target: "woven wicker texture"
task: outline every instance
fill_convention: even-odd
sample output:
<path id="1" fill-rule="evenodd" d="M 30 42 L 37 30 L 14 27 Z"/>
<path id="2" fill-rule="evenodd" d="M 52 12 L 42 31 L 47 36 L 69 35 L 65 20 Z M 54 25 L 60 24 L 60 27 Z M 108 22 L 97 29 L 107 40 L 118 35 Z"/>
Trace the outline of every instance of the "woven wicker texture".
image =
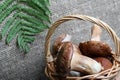
<path id="1" fill-rule="evenodd" d="M 119 62 L 120 62 L 119 58 L 120 52 L 120 45 L 119 41 L 120 41 L 116 34 L 111 27 L 104 22 L 100 20 L 89 16 L 83 15 L 69 15 L 71 16 L 66 16 L 56 21 L 50 28 L 48 32 L 46 37 L 45 48 L 45 52 L 46 56 L 47 64 L 45 71 L 46 74 L 50 79 L 55 80 L 60 80 L 57 77 L 57 73 L 55 73 L 54 62 L 54 60 L 51 54 L 50 49 L 50 39 L 56 28 L 61 24 L 67 21 L 74 20 L 74 19 L 88 21 L 94 24 L 96 24 L 101 27 L 105 30 L 106 30 L 113 40 L 115 47 L 115 54 L 113 55 L 114 57 L 113 65 L 112 68 L 101 72 L 97 74 L 89 75 L 81 77 L 71 77 L 67 76 L 67 78 L 68 80 L 71 79 L 76 79 L 74 80 L 79 79 L 79 80 L 82 79 L 92 79 L 90 80 L 95 79 L 109 79 L 115 76 L 115 74 L 116 76 L 119 70 L 120 70 L 120 66 Z"/>

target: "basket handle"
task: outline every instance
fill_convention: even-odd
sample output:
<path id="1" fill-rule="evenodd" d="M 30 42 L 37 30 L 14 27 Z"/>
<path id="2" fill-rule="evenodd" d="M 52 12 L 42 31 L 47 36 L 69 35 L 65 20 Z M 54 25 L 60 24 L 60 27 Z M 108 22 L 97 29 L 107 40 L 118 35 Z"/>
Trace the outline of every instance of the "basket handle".
<path id="1" fill-rule="evenodd" d="M 65 16 L 62 18 L 58 20 L 54 23 L 53 24 L 50 28 L 47 34 L 45 41 L 45 54 L 47 62 L 49 62 L 53 61 L 53 58 L 50 51 L 50 39 L 56 28 L 61 24 L 67 21 L 75 19 L 87 21 L 91 21 L 89 22 L 96 24 L 101 27 L 108 32 L 112 39 L 113 39 L 115 47 L 115 55 L 114 56 L 118 58 L 119 58 L 120 54 L 120 41 L 119 43 L 120 40 L 118 36 L 116 34 L 111 27 L 104 22 L 100 20 L 93 17 L 88 16 L 84 15 L 68 15 L 70 16 Z"/>

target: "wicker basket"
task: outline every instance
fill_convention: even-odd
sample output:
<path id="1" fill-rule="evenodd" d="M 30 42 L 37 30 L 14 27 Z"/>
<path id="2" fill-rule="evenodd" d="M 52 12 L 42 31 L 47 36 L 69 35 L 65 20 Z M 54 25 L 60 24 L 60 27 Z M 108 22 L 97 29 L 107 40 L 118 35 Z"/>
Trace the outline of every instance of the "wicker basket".
<path id="1" fill-rule="evenodd" d="M 88 79 L 92 80 L 97 79 L 105 79 L 109 80 L 115 76 L 116 76 L 118 72 L 120 69 L 120 57 L 119 59 L 120 53 L 120 42 L 119 42 L 120 40 L 116 34 L 109 25 L 108 25 L 102 21 L 98 19 L 88 16 L 84 15 L 69 15 L 71 16 L 66 16 L 56 21 L 50 28 L 48 32 L 46 37 L 45 48 L 46 60 L 47 64 L 46 65 L 45 72 L 47 76 L 48 77 L 52 80 L 59 80 L 59 77 L 58 79 L 57 74 L 54 66 L 54 62 L 55 58 L 54 60 L 53 58 L 50 51 L 50 39 L 56 28 L 61 24 L 67 21 L 75 19 L 79 20 L 90 21 L 92 23 L 96 24 L 101 27 L 108 32 L 112 39 L 113 39 L 115 47 L 115 54 L 112 56 L 114 57 L 113 64 L 112 68 L 101 72 L 96 74 L 83 76 L 81 77 L 73 77 L 67 76 L 66 79 L 69 80 L 77 80 L 86 79 L 84 80 Z"/>

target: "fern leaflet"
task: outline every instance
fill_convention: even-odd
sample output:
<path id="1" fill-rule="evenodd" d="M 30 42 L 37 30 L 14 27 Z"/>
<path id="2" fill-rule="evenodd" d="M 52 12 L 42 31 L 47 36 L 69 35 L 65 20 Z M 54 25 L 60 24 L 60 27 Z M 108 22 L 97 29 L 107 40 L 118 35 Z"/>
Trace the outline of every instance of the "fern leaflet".
<path id="1" fill-rule="evenodd" d="M 0 3 L 0 24 L 2 24 L 4 20 L 5 21 L 5 23 L 2 29 L 2 37 L 6 37 L 6 41 L 5 39 L 6 44 L 9 44 L 12 40 L 16 38 L 16 43 L 18 47 L 22 50 L 27 53 L 27 51 L 28 53 L 30 49 L 29 47 L 30 43 L 32 43 L 35 39 L 35 35 L 43 31 L 48 28 L 48 24 L 50 24 L 50 21 L 49 16 L 51 13 L 48 7 L 49 5 L 49 0 L 3 0 L 3 3 Z M 6 22 L 5 20 L 7 18 Z M 12 17 L 11 15 L 12 13 Z"/>

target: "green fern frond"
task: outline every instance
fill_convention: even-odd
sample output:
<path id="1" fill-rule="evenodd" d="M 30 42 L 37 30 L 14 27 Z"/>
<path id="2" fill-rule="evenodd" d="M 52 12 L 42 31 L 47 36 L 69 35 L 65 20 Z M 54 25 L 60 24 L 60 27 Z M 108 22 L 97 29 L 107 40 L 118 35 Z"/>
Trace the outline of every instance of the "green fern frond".
<path id="1" fill-rule="evenodd" d="M 48 25 L 49 23 L 50 25 L 50 21 L 49 16 L 51 13 L 48 7 L 50 4 L 49 5 L 49 0 L 3 0 L 3 3 L 0 3 L 0 23 L 1 25 L 4 20 L 5 22 L 5 23 L 2 29 L 2 37 L 6 37 L 6 41 L 5 39 L 6 44 L 9 44 L 12 40 L 16 38 L 16 42 L 18 47 L 25 52 L 29 52 L 30 48 L 29 47 L 30 43 L 32 43 L 35 39 L 35 35 L 43 31 L 48 28 L 49 28 Z M 7 20 L 4 19 L 8 18 L 7 19 Z"/>

